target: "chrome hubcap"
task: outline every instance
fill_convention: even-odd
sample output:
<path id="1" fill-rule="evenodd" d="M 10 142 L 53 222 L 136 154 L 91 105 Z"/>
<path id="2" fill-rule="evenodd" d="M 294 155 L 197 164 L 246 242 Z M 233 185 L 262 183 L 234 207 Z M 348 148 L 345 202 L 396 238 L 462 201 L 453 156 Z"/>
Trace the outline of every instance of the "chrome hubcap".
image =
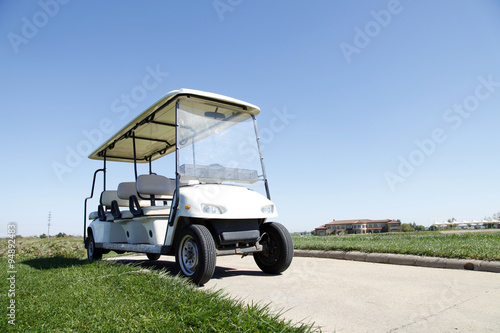
<path id="1" fill-rule="evenodd" d="M 191 236 L 185 236 L 182 242 L 180 258 L 182 266 L 183 271 L 186 275 L 190 276 L 195 272 L 198 262 L 198 248 L 196 244 Z"/>

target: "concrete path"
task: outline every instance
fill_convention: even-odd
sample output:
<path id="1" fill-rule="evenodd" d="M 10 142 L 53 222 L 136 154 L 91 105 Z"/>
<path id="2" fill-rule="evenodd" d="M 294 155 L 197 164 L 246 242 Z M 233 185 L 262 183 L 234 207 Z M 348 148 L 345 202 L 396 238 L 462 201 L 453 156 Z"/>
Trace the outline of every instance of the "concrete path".
<path id="1" fill-rule="evenodd" d="M 382 263 L 402 265 L 417 266 L 439 268 L 476 270 L 481 271 L 500 273 L 500 261 L 489 261 L 469 259 L 456 259 L 422 256 L 385 253 L 367 253 L 355 251 L 331 251 L 309 250 L 294 250 L 294 257 L 310 257 L 336 259 L 362 261 L 377 263 Z"/>
<path id="2" fill-rule="evenodd" d="M 313 322 L 322 327 L 323 332 L 500 332 L 500 277 L 497 273 L 382 264 L 377 263 L 315 258 L 296 257 L 288 270 L 281 275 L 273 276 L 263 274 L 255 264 L 252 257 L 227 256 L 217 258 L 217 267 L 213 278 L 202 289 L 223 289 L 232 297 L 248 302 L 270 303 L 271 309 L 284 312 L 283 316 L 295 322 Z M 162 256 L 161 261 L 156 262 L 157 267 L 163 267 L 176 274 L 172 257 Z M 115 258 L 119 260 L 145 260 L 145 255 Z"/>

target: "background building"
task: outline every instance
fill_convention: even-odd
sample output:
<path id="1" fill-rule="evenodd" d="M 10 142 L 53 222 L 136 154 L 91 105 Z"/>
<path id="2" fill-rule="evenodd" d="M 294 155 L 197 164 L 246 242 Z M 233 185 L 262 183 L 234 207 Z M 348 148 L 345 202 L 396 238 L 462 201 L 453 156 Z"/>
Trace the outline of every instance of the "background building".
<path id="1" fill-rule="evenodd" d="M 491 220 L 483 219 L 482 221 L 470 220 L 472 221 L 462 220 L 461 222 L 454 219 L 449 219 L 451 220 L 440 222 L 436 221 L 430 226 L 431 230 L 434 228 L 439 230 L 448 229 L 500 229 L 500 222 L 495 219 L 489 219 Z"/>
<path id="2" fill-rule="evenodd" d="M 342 234 L 365 234 L 370 233 L 393 232 L 401 232 L 401 222 L 399 221 L 388 219 L 381 220 L 361 219 L 356 220 L 334 220 L 319 227 L 315 228 L 316 235 L 321 236 L 329 235 L 333 234 L 337 235 Z"/>

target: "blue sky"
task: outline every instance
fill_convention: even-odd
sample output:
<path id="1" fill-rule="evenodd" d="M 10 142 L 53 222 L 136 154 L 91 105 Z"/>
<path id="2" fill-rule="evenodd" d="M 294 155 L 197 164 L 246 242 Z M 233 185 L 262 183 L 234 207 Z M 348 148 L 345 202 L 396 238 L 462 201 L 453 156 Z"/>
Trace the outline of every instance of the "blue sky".
<path id="1" fill-rule="evenodd" d="M 8 222 L 16 221 L 20 235 L 46 234 L 48 213 L 52 212 L 51 233 L 82 234 L 83 199 L 89 194 L 93 172 L 102 165 L 85 157 L 101 143 L 169 91 L 185 87 L 223 94 L 258 105 L 262 111 L 257 120 L 263 135 L 265 159 L 272 197 L 278 208 L 279 220 L 292 231 L 310 230 L 333 219 L 392 218 L 424 225 L 448 218 L 480 219 L 500 211 L 499 147 L 500 137 L 500 1 L 237 1 L 91 1 L 45 0 L 37 1 L 1 1 L 0 6 L 0 107 L 4 121 L 0 134 L 2 159 L 0 170 L 3 176 L 0 236 L 6 236 Z M 109 164 L 109 186 L 133 178 L 133 165 Z"/>

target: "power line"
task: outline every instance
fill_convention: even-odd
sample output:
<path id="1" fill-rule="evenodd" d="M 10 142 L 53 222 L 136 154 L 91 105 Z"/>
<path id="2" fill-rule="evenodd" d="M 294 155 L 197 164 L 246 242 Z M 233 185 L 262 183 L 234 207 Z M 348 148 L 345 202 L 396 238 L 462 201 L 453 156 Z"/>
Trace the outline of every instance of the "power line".
<path id="1" fill-rule="evenodd" d="M 48 233 L 47 237 L 50 238 L 50 228 L 51 222 L 50 224 L 51 220 L 51 213 L 49 210 L 48 221 Z"/>

